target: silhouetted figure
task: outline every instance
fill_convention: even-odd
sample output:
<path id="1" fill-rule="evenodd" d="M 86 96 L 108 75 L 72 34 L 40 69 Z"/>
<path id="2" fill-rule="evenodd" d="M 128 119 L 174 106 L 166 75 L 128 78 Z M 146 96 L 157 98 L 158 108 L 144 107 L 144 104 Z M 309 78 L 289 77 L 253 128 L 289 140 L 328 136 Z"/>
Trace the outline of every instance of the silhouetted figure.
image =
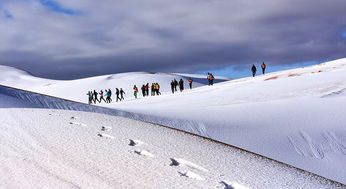
<path id="1" fill-rule="evenodd" d="M 181 93 L 184 89 L 184 82 L 181 78 L 179 82 L 179 87 Z"/>
<path id="2" fill-rule="evenodd" d="M 175 91 L 175 84 L 173 80 L 171 82 L 171 88 L 173 95 Z"/>
<path id="3" fill-rule="evenodd" d="M 99 101 L 98 98 L 98 94 L 95 89 L 93 93 L 93 100 L 95 105 L 97 100 L 98 101 Z"/>
<path id="4" fill-rule="evenodd" d="M 189 83 L 189 88 L 192 89 L 192 87 L 193 79 L 191 78 L 190 77 L 188 81 Z"/>
<path id="5" fill-rule="evenodd" d="M 146 95 L 145 89 L 145 85 L 142 85 L 141 89 L 143 97 L 147 96 Z"/>
<path id="6" fill-rule="evenodd" d="M 120 91 L 121 99 L 124 100 L 124 97 L 123 96 L 125 93 L 121 87 Z"/>
<path id="7" fill-rule="evenodd" d="M 134 94 L 135 98 L 137 98 L 138 88 L 137 89 L 136 85 L 134 85 L 133 90 L 134 90 Z"/>
<path id="8" fill-rule="evenodd" d="M 253 64 L 252 68 L 251 68 L 253 76 L 254 77 L 255 77 L 257 69 L 255 65 Z"/>
<path id="9" fill-rule="evenodd" d="M 155 88 L 154 83 L 152 83 L 151 88 L 151 96 L 154 96 L 155 94 Z"/>
<path id="10" fill-rule="evenodd" d="M 106 101 L 104 98 L 104 94 L 103 90 L 100 90 L 100 94 L 99 92 L 100 96 L 99 103 L 100 103 L 102 99 L 105 103 Z"/>
<path id="11" fill-rule="evenodd" d="M 149 96 L 149 87 L 150 89 L 149 84 L 148 82 L 145 86 L 146 97 L 147 96 Z"/>
<path id="12" fill-rule="evenodd" d="M 265 74 L 266 64 L 263 62 L 261 66 L 262 70 L 262 74 L 264 75 Z"/>
<path id="13" fill-rule="evenodd" d="M 93 99 L 93 95 L 92 91 L 88 91 L 87 96 L 88 94 L 88 103 L 89 105 L 92 104 Z"/>
<path id="14" fill-rule="evenodd" d="M 175 78 L 174 81 L 174 90 L 177 91 L 178 82 Z"/>
<path id="15" fill-rule="evenodd" d="M 116 88 L 116 101 L 117 103 L 119 99 L 121 102 L 121 100 L 120 96 L 119 98 L 120 92 L 118 88 Z"/>

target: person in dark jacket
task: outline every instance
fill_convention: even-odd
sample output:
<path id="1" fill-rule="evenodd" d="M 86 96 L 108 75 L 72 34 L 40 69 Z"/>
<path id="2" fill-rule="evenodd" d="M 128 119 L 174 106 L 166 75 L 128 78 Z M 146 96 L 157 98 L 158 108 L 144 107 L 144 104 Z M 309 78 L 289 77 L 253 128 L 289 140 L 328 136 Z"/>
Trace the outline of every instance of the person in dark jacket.
<path id="1" fill-rule="evenodd" d="M 173 79 L 171 82 L 171 88 L 173 95 L 175 91 L 174 87 L 175 89 L 174 84 L 175 86 Z"/>
<path id="2" fill-rule="evenodd" d="M 104 94 L 103 90 L 100 90 L 100 94 L 99 92 L 100 97 L 99 101 L 100 103 L 102 99 L 105 103 L 106 101 L 104 98 Z"/>
<path id="3" fill-rule="evenodd" d="M 263 62 L 261 66 L 262 70 L 262 74 L 264 75 L 265 74 L 266 64 Z"/>
<path id="4" fill-rule="evenodd" d="M 93 92 L 93 100 L 95 105 L 96 103 L 96 101 L 100 101 L 98 99 L 98 94 L 95 89 Z"/>
<path id="5" fill-rule="evenodd" d="M 143 97 L 147 96 L 144 94 L 146 94 L 145 89 L 145 85 L 143 84 L 141 88 L 142 93 Z"/>
<path id="6" fill-rule="evenodd" d="M 88 103 L 89 105 L 92 104 L 93 98 L 93 92 L 92 91 L 88 91 L 87 96 L 88 94 Z"/>
<path id="7" fill-rule="evenodd" d="M 155 96 L 155 91 L 156 93 L 154 83 L 152 83 L 151 88 L 151 96 Z"/>
<path id="8" fill-rule="evenodd" d="M 124 100 L 124 97 L 123 96 L 125 93 L 121 87 L 120 91 L 121 99 Z"/>
<path id="9" fill-rule="evenodd" d="M 116 101 L 117 103 L 119 99 L 121 102 L 121 100 L 120 96 L 119 98 L 120 92 L 118 88 L 116 88 Z"/>
<path id="10" fill-rule="evenodd" d="M 257 69 L 255 65 L 253 64 L 252 68 L 251 69 L 253 76 L 254 77 L 255 77 Z"/>
<path id="11" fill-rule="evenodd" d="M 174 80 L 174 88 L 176 92 L 177 90 L 178 82 L 175 78 Z"/>
<path id="12" fill-rule="evenodd" d="M 179 85 L 180 91 L 181 93 L 184 89 L 184 81 L 181 79 L 180 78 Z"/>
<path id="13" fill-rule="evenodd" d="M 146 96 L 149 96 L 149 87 L 150 89 L 149 84 L 148 82 L 145 86 L 145 90 Z"/>

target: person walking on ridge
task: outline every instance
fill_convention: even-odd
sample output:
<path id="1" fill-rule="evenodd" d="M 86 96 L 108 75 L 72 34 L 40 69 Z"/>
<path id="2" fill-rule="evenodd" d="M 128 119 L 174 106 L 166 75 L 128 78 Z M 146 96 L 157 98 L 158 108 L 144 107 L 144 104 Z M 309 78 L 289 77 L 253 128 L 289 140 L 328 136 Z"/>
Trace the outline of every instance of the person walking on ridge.
<path id="1" fill-rule="evenodd" d="M 145 89 L 145 85 L 143 84 L 141 88 L 142 94 L 144 98 L 146 95 Z"/>
<path id="2" fill-rule="evenodd" d="M 134 92 L 134 95 L 137 100 L 137 98 L 138 89 L 135 84 L 133 88 Z"/>
<path id="3" fill-rule="evenodd" d="M 173 79 L 171 82 L 171 88 L 173 95 L 175 91 L 174 88 L 175 88 L 174 85 L 175 85 Z"/>
<path id="4" fill-rule="evenodd" d="M 95 105 L 96 103 L 96 101 L 100 101 L 98 99 L 98 94 L 95 89 L 93 92 L 93 100 Z"/>
<path id="5" fill-rule="evenodd" d="M 106 101 L 104 98 L 104 94 L 103 90 L 100 90 L 99 96 L 100 94 L 100 96 L 99 102 L 100 104 L 102 99 L 105 103 Z"/>
<path id="6" fill-rule="evenodd" d="M 255 65 L 253 64 L 252 68 L 251 69 L 253 77 L 255 77 L 257 69 Z"/>
<path id="7" fill-rule="evenodd" d="M 190 77 L 188 80 L 189 84 L 189 88 L 192 89 L 192 85 L 193 79 Z"/>
<path id="8" fill-rule="evenodd" d="M 266 64 L 263 62 L 261 66 L 262 70 L 262 74 L 265 75 Z"/>
<path id="9" fill-rule="evenodd" d="M 121 87 L 120 90 L 121 99 L 124 100 L 124 97 L 123 96 L 125 93 Z"/>
<path id="10" fill-rule="evenodd" d="M 181 93 L 184 89 L 184 81 L 181 79 L 180 78 L 179 85 L 180 91 Z"/>
<path id="11" fill-rule="evenodd" d="M 116 88 L 116 101 L 117 103 L 119 99 L 121 102 L 121 98 L 119 96 L 120 92 L 118 88 Z"/>

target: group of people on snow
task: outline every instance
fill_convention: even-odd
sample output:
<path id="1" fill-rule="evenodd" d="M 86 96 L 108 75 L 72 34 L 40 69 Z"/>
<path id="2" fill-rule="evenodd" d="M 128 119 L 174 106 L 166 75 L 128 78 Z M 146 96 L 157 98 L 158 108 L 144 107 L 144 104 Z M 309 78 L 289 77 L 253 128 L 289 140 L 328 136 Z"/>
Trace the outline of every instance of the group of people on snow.
<path id="1" fill-rule="evenodd" d="M 111 89 L 105 89 L 105 91 L 101 90 L 98 92 L 95 90 L 88 91 L 87 96 L 88 94 L 88 103 L 91 104 L 96 104 L 96 102 L 101 103 L 102 99 L 105 103 L 111 103 L 112 101 L 112 93 Z M 118 103 L 118 100 L 124 100 L 124 96 L 123 96 L 125 93 L 121 87 L 120 90 L 117 87 L 116 89 L 116 100 Z"/>
<path id="2" fill-rule="evenodd" d="M 257 70 L 256 65 L 255 67 L 254 63 L 251 69 L 253 77 L 255 77 Z M 265 74 L 266 64 L 263 62 L 261 65 L 262 71 L 263 76 Z"/>
<path id="3" fill-rule="evenodd" d="M 149 87 L 149 83 L 145 84 L 143 84 L 141 88 L 142 93 L 143 97 L 148 96 L 149 96 L 149 89 L 151 89 L 151 96 L 160 95 L 161 95 L 160 89 L 160 85 L 157 83 L 152 83 L 151 87 Z M 136 99 L 137 97 L 138 89 L 136 85 L 134 85 L 133 89 L 134 91 L 134 95 Z"/>
<path id="4" fill-rule="evenodd" d="M 89 98 L 89 104 L 90 104 L 98 102 L 100 103 L 103 99 L 104 102 L 109 103 L 112 101 L 112 92 L 110 89 L 106 89 L 104 93 L 102 89 L 100 92 L 96 92 L 95 90 L 91 91 L 90 90 L 87 94 Z M 157 83 L 152 83 L 150 87 L 148 82 L 147 84 L 142 84 L 141 90 L 143 97 L 148 96 L 149 96 L 149 89 L 151 89 L 151 96 L 160 95 L 161 95 L 160 89 L 160 85 Z M 173 94 L 178 91 L 177 88 L 179 85 L 179 89 L 182 93 L 184 89 L 184 82 L 182 78 L 178 81 L 175 79 L 171 81 L 171 90 Z M 121 87 L 120 90 L 116 87 L 116 102 L 124 100 L 124 96 L 123 96 L 125 93 Z M 211 86 L 215 83 L 214 82 L 215 78 L 212 73 L 208 72 L 207 81 L 208 79 L 208 85 Z M 138 96 L 138 91 L 139 91 L 136 85 L 134 85 L 133 89 L 134 93 L 133 93 L 135 98 L 139 97 Z M 253 77 L 255 77 L 257 70 L 256 65 L 255 67 L 254 63 L 251 69 Z M 263 62 L 261 65 L 263 75 L 265 74 L 266 64 Z M 193 80 L 191 77 L 188 79 L 189 87 L 191 90 L 192 88 Z"/>

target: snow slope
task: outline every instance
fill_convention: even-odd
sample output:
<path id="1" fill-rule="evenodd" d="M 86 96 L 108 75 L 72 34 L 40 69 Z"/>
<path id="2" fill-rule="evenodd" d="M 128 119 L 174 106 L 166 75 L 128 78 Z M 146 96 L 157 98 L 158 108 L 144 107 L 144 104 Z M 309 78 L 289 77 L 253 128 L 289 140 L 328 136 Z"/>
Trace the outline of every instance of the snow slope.
<path id="1" fill-rule="evenodd" d="M 143 115 L 148 115 L 144 120 L 159 123 L 205 136 L 255 152 L 346 184 L 346 115 L 346 92 L 346 58 L 319 65 L 273 73 L 253 78 L 245 78 L 216 84 L 212 86 L 204 86 L 176 94 L 166 94 L 158 97 L 142 98 L 135 100 L 129 100 L 121 103 L 101 104 L 103 106 L 136 113 Z M 4 82 L 3 75 L 1 84 L 20 87 L 53 95 L 71 99 L 80 99 L 85 95 L 73 92 L 65 95 L 60 90 L 75 91 L 75 88 L 86 90 L 90 87 L 94 88 L 104 84 L 105 80 L 92 78 L 88 82 L 68 81 L 72 83 L 68 85 L 61 84 L 61 88 L 49 91 L 41 84 L 36 88 L 26 85 L 24 81 L 13 80 Z M 154 81 L 157 75 L 149 75 Z"/>
<path id="2" fill-rule="evenodd" d="M 141 72 L 133 72 L 99 76 L 89 78 L 73 80 L 54 80 L 35 77 L 26 72 L 10 67 L 0 65 L 0 84 L 45 94 L 55 96 L 80 102 L 87 102 L 87 97 L 86 93 L 91 90 L 95 90 L 98 92 L 101 90 L 110 89 L 115 93 L 115 88 L 122 88 L 126 92 L 125 97 L 128 98 L 133 98 L 133 86 L 136 84 L 139 90 L 143 84 L 159 83 L 161 87 L 161 91 L 164 93 L 170 91 L 170 84 L 171 80 L 175 79 L 178 81 L 182 78 L 185 82 L 185 87 L 188 87 L 187 78 L 191 77 L 195 80 L 192 86 L 196 87 L 206 85 L 206 79 L 200 79 L 202 78 L 206 78 L 206 76 L 198 75 L 173 74 Z M 219 82 L 227 80 L 227 78 L 216 76 L 216 82 Z"/>
<path id="3" fill-rule="evenodd" d="M 314 66 L 278 72 L 252 78 L 245 78 L 217 84 L 211 87 L 207 86 L 194 89 L 185 93 L 174 95 L 168 95 L 150 99 L 144 99 L 108 105 L 110 107 L 128 111 L 158 116 L 165 118 L 188 120 L 196 122 L 200 126 L 196 128 L 182 127 L 177 123 L 170 126 L 186 130 L 252 151 L 287 163 L 341 182 L 346 183 L 346 92 L 346 59 L 334 61 Z"/>
<path id="4" fill-rule="evenodd" d="M 269 188 L 342 188 L 343 186 L 325 179 L 237 149 L 187 134 L 155 125 L 125 118 L 94 113 L 71 111 L 22 108 L 27 107 L 27 103 L 11 97 L 0 96 L 0 102 L 6 101 L 8 109 L 0 106 L 0 149 L 0 188 L 159 188 Z"/>

